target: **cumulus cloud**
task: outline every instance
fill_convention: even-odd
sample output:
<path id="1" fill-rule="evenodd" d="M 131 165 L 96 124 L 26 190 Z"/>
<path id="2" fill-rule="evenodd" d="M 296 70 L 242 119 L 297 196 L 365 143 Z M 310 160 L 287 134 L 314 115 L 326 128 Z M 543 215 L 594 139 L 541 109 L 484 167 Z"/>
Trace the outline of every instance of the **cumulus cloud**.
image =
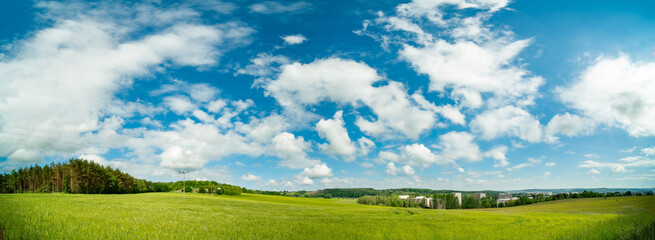
<path id="1" fill-rule="evenodd" d="M 186 119 L 170 124 L 170 129 L 155 130 L 137 129 L 140 133 L 132 136 L 120 134 L 130 129 L 124 129 L 119 132 L 109 130 L 106 134 L 86 135 L 84 136 L 105 145 L 109 139 L 117 138 L 115 147 L 123 147 L 131 151 L 130 156 L 142 163 L 151 164 L 157 162 L 161 168 L 177 170 L 198 170 L 203 168 L 208 161 L 221 159 L 226 156 L 234 154 L 242 154 L 252 156 L 258 156 L 264 153 L 264 147 L 251 141 L 246 137 L 233 131 L 223 131 L 215 125 L 202 123 L 197 123 L 190 119 Z M 151 172 L 157 169 L 150 169 Z"/>
<path id="2" fill-rule="evenodd" d="M 624 129 L 632 136 L 655 136 L 655 96 L 655 82 L 652 77 L 655 73 L 655 62 L 633 62 L 627 55 L 623 54 L 616 58 L 600 57 L 590 66 L 584 70 L 571 86 L 558 88 L 560 99 L 569 106 L 580 111 L 587 117 L 595 121 Z"/>
<path id="3" fill-rule="evenodd" d="M 285 44 L 292 45 L 300 44 L 306 41 L 307 39 L 306 37 L 301 34 L 297 34 L 293 35 L 288 35 L 282 36 L 280 37 L 284 40 Z"/>
<path id="4" fill-rule="evenodd" d="M 277 134 L 282 132 L 290 127 L 285 118 L 282 116 L 275 114 L 262 118 L 253 118 L 249 124 L 240 124 L 235 127 L 240 132 L 245 134 L 249 138 L 260 143 L 266 143 L 271 142 L 272 138 Z"/>
<path id="5" fill-rule="evenodd" d="M 301 176 L 311 178 L 309 179 L 324 178 L 329 177 L 333 175 L 332 173 L 332 169 L 328 167 L 325 163 L 321 163 L 310 168 L 304 168 L 303 172 L 300 174 Z"/>
<path id="6" fill-rule="evenodd" d="M 398 43 L 401 48 L 398 53 L 402 59 L 410 63 L 417 72 L 428 76 L 430 80 L 429 90 L 443 92 L 451 88 L 453 97 L 461 101 L 460 107 L 479 108 L 483 103 L 480 92 L 493 93 L 492 105 L 501 106 L 509 104 L 517 106 L 531 105 L 538 93 L 538 89 L 544 82 L 543 78 L 535 76 L 515 62 L 519 53 L 534 41 L 530 39 L 514 40 L 514 35 L 511 31 L 491 26 L 486 22 L 493 14 L 507 5 L 509 1 L 420 1 L 419 0 L 397 6 L 395 15 L 387 16 L 380 12 L 375 23 L 382 26 L 386 32 L 400 31 L 406 33 L 405 37 L 384 34 L 368 33 L 385 44 Z M 475 14 L 459 14 L 462 12 L 471 12 Z M 366 25 L 360 33 L 367 29 Z"/>
<path id="7" fill-rule="evenodd" d="M 508 147 L 503 145 L 493 147 L 490 151 L 485 152 L 484 156 L 492 158 L 496 161 L 495 167 L 506 167 L 510 164 L 507 160 L 507 159 L 506 155 L 508 151 Z"/>
<path id="8" fill-rule="evenodd" d="M 297 176 L 295 180 L 295 182 L 301 185 L 312 185 L 314 184 L 314 180 L 308 177 L 304 176 Z"/>
<path id="9" fill-rule="evenodd" d="M 439 156 L 443 162 L 455 163 L 459 159 L 473 162 L 482 160 L 482 155 L 477 144 L 474 141 L 474 136 L 466 132 L 459 132 L 453 131 L 439 136 L 440 143 L 437 147 L 441 149 Z"/>
<path id="10" fill-rule="evenodd" d="M 588 134 L 592 132 L 595 126 L 594 122 L 588 119 L 582 118 L 576 115 L 572 115 L 568 113 L 561 115 L 555 115 L 548 123 L 545 128 L 545 135 L 546 141 L 551 142 L 555 142 L 558 140 L 557 133 L 568 137 L 581 135 Z"/>
<path id="11" fill-rule="evenodd" d="M 556 163 L 552 162 L 547 162 L 549 163 L 545 163 L 545 166 L 549 167 L 553 167 L 556 166 Z"/>
<path id="12" fill-rule="evenodd" d="M 242 175 L 241 179 L 247 181 L 257 181 L 261 180 L 261 177 L 259 176 L 254 175 L 251 173 L 249 173 L 245 175 Z"/>
<path id="13" fill-rule="evenodd" d="M 410 176 L 415 174 L 415 171 L 411 166 L 407 165 L 404 166 L 399 168 L 395 166 L 396 165 L 392 162 L 389 162 L 387 165 L 385 172 L 389 175 L 401 175 Z"/>
<path id="14" fill-rule="evenodd" d="M 587 172 L 590 174 L 600 174 L 600 171 L 599 171 L 595 169 L 592 169 Z"/>
<path id="15" fill-rule="evenodd" d="M 371 140 L 365 137 L 362 137 L 357 140 L 357 141 L 360 148 L 360 151 L 362 155 L 369 155 L 367 154 L 371 151 L 370 150 L 376 147 L 376 144 Z"/>
<path id="16" fill-rule="evenodd" d="M 486 111 L 476 116 L 474 120 L 470 124 L 473 131 L 481 135 L 481 139 L 489 140 L 504 136 L 513 136 L 529 142 L 539 142 L 542 138 L 542 130 L 539 121 L 523 109 L 512 106 L 508 106 L 500 108 Z"/>
<path id="17" fill-rule="evenodd" d="M 320 59 L 308 64 L 295 63 L 284 65 L 277 79 L 268 82 L 263 85 L 269 95 L 275 98 L 279 104 L 286 108 L 287 113 L 298 116 L 306 116 L 305 106 L 316 105 L 324 101 L 330 101 L 340 104 L 348 104 L 358 107 L 363 104 L 371 109 L 377 119 L 361 117 L 357 119 L 356 124 L 363 132 L 376 137 L 384 133 L 392 133 L 397 132 L 411 138 L 417 138 L 422 132 L 433 127 L 436 119 L 432 112 L 419 108 L 409 97 L 402 84 L 392 81 L 386 81 L 386 85 L 378 85 L 382 79 L 375 70 L 363 63 L 337 58 L 330 58 L 326 59 Z"/>
<path id="18" fill-rule="evenodd" d="M 443 149 L 443 151 L 440 155 L 434 152 L 424 145 L 417 143 L 400 147 L 398 154 L 391 151 L 380 151 L 377 158 L 373 160 L 379 164 L 384 164 L 388 162 L 393 162 L 424 168 L 430 167 L 434 164 L 439 165 L 453 164 L 455 167 L 455 161 L 461 159 L 472 161 L 476 161 L 480 159 L 481 155 L 479 152 L 471 154 L 469 153 L 465 153 L 466 150 L 474 151 L 478 148 L 474 143 L 468 142 L 468 135 L 457 132 L 452 133 L 454 134 L 447 135 L 443 138 L 442 145 L 435 146 Z M 458 146 L 454 144 L 461 144 L 460 143 L 466 146 Z"/>
<path id="19" fill-rule="evenodd" d="M 332 119 L 321 119 L 316 125 L 316 129 L 320 137 L 329 141 L 329 144 L 321 144 L 319 147 L 325 152 L 332 155 L 343 155 L 345 160 L 350 161 L 354 160 L 354 155 L 357 149 L 349 137 L 342 118 L 342 111 L 337 111 Z"/>
<path id="20" fill-rule="evenodd" d="M 236 23 L 205 25 L 196 22 L 197 12 L 189 8 L 159 9 L 146 4 L 131 8 L 108 3 L 100 3 L 92 7 L 92 3 L 74 3 L 66 4 L 49 2 L 37 4 L 44 9 L 42 17 L 53 24 L 37 30 L 28 38 L 15 43 L 12 56 L 3 58 L 0 68 L 1 80 L 0 99 L 1 125 L 3 129 L 11 126 L 31 129 L 23 136 L 10 136 L 22 142 L 20 147 L 16 144 L 3 144 L 0 148 L 0 156 L 11 156 L 15 159 L 26 159 L 31 156 L 82 153 L 92 144 L 81 136 L 100 130 L 102 122 L 114 114 L 129 116 L 135 112 L 147 114 L 157 111 L 145 104 L 126 102 L 115 97 L 117 91 L 131 88 L 136 78 L 151 76 L 162 65 L 173 66 L 208 67 L 216 65 L 220 56 L 234 45 L 244 44 L 252 29 Z M 34 141 L 32 137 L 45 132 L 52 133 L 48 143 Z M 176 101 L 171 101 L 179 113 L 188 110 Z M 139 30 L 150 29 L 147 34 L 135 35 Z M 67 138 L 77 139 L 72 143 L 65 143 Z M 8 133 L 0 133 L 0 138 L 5 138 Z M 175 151 L 171 148 L 171 157 Z"/>
<path id="21" fill-rule="evenodd" d="M 491 43 L 487 46 L 481 46 L 472 41 L 466 42 L 449 43 L 443 40 L 439 40 L 427 46 L 418 48 L 408 45 L 399 53 L 402 58 L 410 62 L 417 72 L 424 73 L 430 77 L 430 90 L 443 91 L 445 87 L 454 88 L 463 88 L 480 92 L 492 92 L 502 95 L 519 96 L 527 93 L 535 94 L 543 79 L 539 77 L 524 78 L 528 73 L 524 70 L 509 65 L 519 52 L 530 44 L 531 40 L 521 40 L 509 43 Z"/>
<path id="22" fill-rule="evenodd" d="M 433 164 L 443 164 L 447 163 L 438 158 L 439 157 L 429 149 L 422 144 L 413 143 L 415 144 L 404 146 L 401 151 L 402 155 L 398 161 L 411 165 L 416 166 L 428 167 Z"/>
<path id="23" fill-rule="evenodd" d="M 190 112 L 196 108 L 197 106 L 193 103 L 187 97 L 183 96 L 171 96 L 164 98 L 164 100 L 165 104 L 174 112 L 179 115 L 186 114 L 184 113 Z"/>
<path id="24" fill-rule="evenodd" d="M 162 161 L 160 165 L 163 167 L 178 170 L 197 170 L 203 167 L 207 160 L 200 155 L 194 154 L 192 150 L 187 149 L 177 146 L 173 146 L 166 149 L 161 155 Z"/>
<path id="25" fill-rule="evenodd" d="M 319 160 L 308 159 L 307 155 L 305 151 L 310 148 L 310 144 L 304 140 L 302 136 L 295 137 L 294 134 L 287 132 L 283 132 L 276 135 L 272 140 L 274 153 L 281 159 L 278 165 L 285 167 L 293 169 L 297 169 L 309 167 L 314 166 L 320 164 Z"/>

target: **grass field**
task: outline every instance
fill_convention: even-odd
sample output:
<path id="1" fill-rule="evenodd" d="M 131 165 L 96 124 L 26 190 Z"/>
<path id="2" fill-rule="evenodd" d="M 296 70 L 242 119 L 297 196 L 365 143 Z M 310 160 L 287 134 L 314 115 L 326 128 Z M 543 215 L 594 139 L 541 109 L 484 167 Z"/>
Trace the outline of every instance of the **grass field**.
<path id="1" fill-rule="evenodd" d="M 246 194 L 238 196 L 214 196 L 199 194 L 187 194 L 187 199 L 183 201 L 181 193 L 148 193 L 142 194 L 107 195 L 59 194 L 24 194 L 0 195 L 0 226 L 6 239 L 455 239 L 610 239 L 630 237 L 632 233 L 652 233 L 655 216 L 655 197 L 628 197 L 601 199 L 577 199 L 556 201 L 511 208 L 478 210 L 441 210 L 397 208 L 360 205 L 351 200 L 323 199 L 310 199 Z"/>

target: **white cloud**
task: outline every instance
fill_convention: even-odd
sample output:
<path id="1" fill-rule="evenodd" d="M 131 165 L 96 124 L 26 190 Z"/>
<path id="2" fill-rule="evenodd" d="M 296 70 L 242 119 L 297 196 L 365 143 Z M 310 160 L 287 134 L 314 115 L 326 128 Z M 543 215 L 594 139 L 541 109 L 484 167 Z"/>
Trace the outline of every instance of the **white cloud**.
<path id="1" fill-rule="evenodd" d="M 258 84 L 265 79 L 265 77 L 269 77 L 278 72 L 279 65 L 289 64 L 290 60 L 284 56 L 277 56 L 266 53 L 260 53 L 255 57 L 250 60 L 251 64 L 237 70 L 237 74 L 245 74 L 254 76 L 259 77 L 264 77 L 264 79 L 256 80 L 254 85 Z"/>
<path id="2" fill-rule="evenodd" d="M 473 161 L 473 162 L 482 160 L 482 153 L 481 155 L 478 145 L 474 141 L 474 136 L 466 132 L 460 132 L 452 131 L 447 133 L 440 136 L 439 137 L 440 142 L 438 146 L 441 150 L 439 156 L 441 161 L 445 162 L 454 163 L 458 160 L 463 159 L 461 160 Z"/>
<path id="3" fill-rule="evenodd" d="M 219 113 L 223 108 L 227 106 L 227 104 L 224 100 L 220 99 L 218 99 L 207 103 L 206 107 L 209 112 L 214 113 Z"/>
<path id="4" fill-rule="evenodd" d="M 545 171 L 543 176 L 546 177 L 550 176 L 551 174 L 551 172 L 549 171 L 546 172 Z"/>
<path id="5" fill-rule="evenodd" d="M 461 113 L 458 108 L 451 105 L 447 105 L 439 106 L 438 107 L 432 103 L 428 101 L 420 94 L 417 92 L 411 96 L 414 101 L 422 108 L 433 112 L 438 114 L 456 124 L 462 125 L 466 125 L 465 115 Z"/>
<path id="6" fill-rule="evenodd" d="M 465 171 L 463 168 L 459 167 L 457 169 L 458 172 L 462 173 L 466 172 Z"/>
<path id="7" fill-rule="evenodd" d="M 94 162 L 101 165 L 106 166 L 114 167 L 115 168 L 125 165 L 120 162 L 116 161 L 107 161 L 104 157 L 94 154 L 83 154 L 78 157 L 78 158 Z"/>
<path id="8" fill-rule="evenodd" d="M 646 148 L 642 148 L 641 151 L 645 156 L 651 156 L 655 155 L 655 146 L 651 146 L 653 147 Z"/>
<path id="9" fill-rule="evenodd" d="M 545 163 L 545 166 L 549 167 L 553 167 L 556 166 L 556 163 L 552 162 L 547 162 L 549 163 Z"/>
<path id="10" fill-rule="evenodd" d="M 260 119 L 258 118 L 253 118 L 249 124 L 240 124 L 236 126 L 236 129 L 241 132 L 246 134 L 250 138 L 261 143 L 269 143 L 275 135 L 285 130 L 290 127 L 286 120 L 282 116 L 275 114 Z"/>
<path id="11" fill-rule="evenodd" d="M 185 96 L 171 96 L 164 98 L 164 100 L 165 104 L 174 112 L 179 115 L 182 115 L 195 109 L 197 106 L 189 100 L 189 98 Z"/>
<path id="12" fill-rule="evenodd" d="M 633 148 L 629 148 L 621 149 L 620 152 L 625 152 L 630 153 L 635 152 L 633 151 L 637 149 L 637 147 L 631 147 Z"/>
<path id="13" fill-rule="evenodd" d="M 412 166 L 406 165 L 400 168 L 396 167 L 394 163 L 393 162 L 389 162 L 385 171 L 388 175 L 401 175 L 410 176 L 415 174 L 415 170 L 411 167 Z"/>
<path id="14" fill-rule="evenodd" d="M 442 9 L 446 6 L 453 5 L 458 9 L 478 9 L 493 12 L 497 11 L 508 5 L 509 1 L 507 0 L 440 0 L 432 1 L 416 0 L 409 3 L 402 4 L 396 7 L 396 11 L 403 16 L 420 17 L 424 17 L 437 24 L 445 25 L 449 23 L 448 20 L 443 18 L 444 12 Z"/>
<path id="15" fill-rule="evenodd" d="M 251 173 L 249 173 L 245 175 L 242 175 L 241 179 L 247 181 L 260 181 L 262 177 L 254 175 Z"/>
<path id="16" fill-rule="evenodd" d="M 436 155 L 429 149 L 422 144 L 415 143 L 411 145 L 407 145 L 401 149 L 402 153 L 400 159 L 397 160 L 400 162 L 405 163 L 409 165 L 416 166 L 428 167 L 433 164 L 444 164 L 449 162 L 444 162 L 439 159 L 437 155 Z"/>
<path id="17" fill-rule="evenodd" d="M 127 117 L 135 112 L 145 113 L 159 111 L 146 104 L 126 102 L 114 96 L 118 91 L 131 88 L 135 80 L 152 76 L 155 71 L 164 71 L 164 66 L 210 67 L 216 65 L 219 58 L 228 48 L 245 43 L 252 29 L 233 23 L 210 25 L 196 24 L 197 12 L 187 8 L 169 9 L 160 9 L 147 5 L 137 4 L 130 8 L 111 3 L 100 4 L 43 2 L 36 5 L 44 9 L 40 20 L 53 24 L 35 31 L 29 38 L 15 42 L 12 57 L 5 57 L 0 65 L 0 86 L 0 107 L 3 128 L 11 126 L 31 129 L 23 136 L 11 136 L 22 144 L 1 144 L 0 155 L 24 159 L 30 156 L 62 154 L 66 155 L 78 153 L 93 144 L 104 144 L 91 137 L 85 138 L 80 136 L 100 130 L 101 122 L 115 114 Z M 52 133 L 45 144 L 30 137 L 43 132 Z M 144 29 L 151 29 L 137 38 L 134 34 Z M 1 133 L 0 138 L 6 139 L 6 133 Z"/>
<path id="18" fill-rule="evenodd" d="M 376 147 L 375 143 L 371 140 L 365 137 L 362 137 L 357 140 L 362 155 L 368 155 L 371 149 Z"/>
<path id="19" fill-rule="evenodd" d="M 584 154 L 584 157 L 587 158 L 598 158 L 598 155 L 596 154 L 590 153 Z"/>
<path id="20" fill-rule="evenodd" d="M 576 115 L 572 115 L 568 113 L 563 114 L 565 115 L 555 115 L 549 122 L 545 128 L 545 137 L 547 141 L 551 142 L 555 142 L 559 139 L 555 135 L 559 134 L 570 137 L 575 136 L 591 133 L 595 127 L 595 123 L 588 119 L 582 118 Z"/>
<path id="21" fill-rule="evenodd" d="M 530 44 L 532 40 L 520 40 L 515 42 L 507 43 L 501 41 L 488 43 L 488 45 L 479 45 L 472 41 L 462 41 L 451 44 L 443 40 L 437 40 L 436 42 L 424 47 L 418 48 L 407 44 L 399 53 L 401 57 L 411 63 L 417 72 L 430 76 L 430 90 L 437 91 L 444 91 L 444 88 L 464 88 L 480 92 L 493 92 L 499 95 L 518 96 L 526 94 L 535 94 L 544 80 L 539 77 L 524 78 L 529 72 L 509 65 L 519 52 Z"/>
<path id="22" fill-rule="evenodd" d="M 305 176 L 297 176 L 295 182 L 302 185 L 313 185 L 314 183 L 313 179 L 310 178 Z"/>
<path id="23" fill-rule="evenodd" d="M 118 145 L 115 147 L 124 147 L 131 150 L 135 159 L 151 163 L 160 161 L 160 167 L 178 170 L 197 170 L 203 168 L 206 163 L 212 160 L 219 160 L 224 157 L 233 154 L 242 154 L 252 156 L 259 156 L 265 152 L 263 147 L 257 144 L 252 143 L 247 138 L 232 131 L 222 132 L 216 125 L 197 123 L 188 119 L 171 124 L 169 130 L 144 130 L 137 136 L 108 135 L 104 138 L 119 137 Z M 88 138 L 96 139 L 99 135 L 87 135 Z M 161 154 L 155 153 L 161 149 Z M 107 141 L 101 139 L 97 141 Z"/>
<path id="24" fill-rule="evenodd" d="M 402 31 L 408 33 L 405 38 L 396 35 L 374 34 L 367 34 L 381 41 L 386 45 L 390 42 L 401 44 L 400 57 L 409 62 L 418 73 L 426 74 L 430 80 L 429 91 L 446 91 L 446 87 L 453 90 L 452 96 L 462 101 L 460 106 L 476 108 L 484 104 L 479 92 L 490 92 L 494 94 L 493 105 L 500 106 L 511 104 L 517 106 L 532 105 L 538 89 L 544 81 L 540 76 L 534 76 L 516 63 L 518 54 L 532 43 L 532 39 L 513 40 L 514 34 L 506 29 L 496 30 L 486 23 L 493 13 L 505 7 L 509 1 L 414 1 L 397 6 L 395 16 L 386 16 L 380 12 L 375 22 L 387 31 Z M 468 13 L 458 14 L 464 11 L 473 11 L 478 13 L 472 15 Z M 454 9 L 445 10 L 453 5 Z M 363 32 L 369 26 L 365 25 Z"/>
<path id="25" fill-rule="evenodd" d="M 392 81 L 386 81 L 386 85 L 373 86 L 382 80 L 375 70 L 363 63 L 336 58 L 327 59 L 320 59 L 308 64 L 293 63 L 282 66 L 282 70 L 277 79 L 268 82 L 263 85 L 267 92 L 281 104 L 289 115 L 306 116 L 305 106 L 315 105 L 325 101 L 330 101 L 340 104 L 348 104 L 358 107 L 363 104 L 371 109 L 377 120 L 370 121 L 362 117 L 357 119 L 356 124 L 361 130 L 370 135 L 379 136 L 384 133 L 392 132 L 399 132 L 411 138 L 417 138 L 422 132 L 433 127 L 436 119 L 432 112 L 421 109 L 411 101 L 402 84 Z"/>
<path id="26" fill-rule="evenodd" d="M 561 99 L 572 108 L 579 110 L 587 117 L 601 123 L 625 129 L 632 136 L 655 136 L 655 94 L 655 81 L 651 80 L 655 73 L 655 62 L 632 62 L 628 56 L 623 54 L 616 58 L 599 57 L 592 65 L 585 69 L 572 85 L 558 89 Z"/>
<path id="27" fill-rule="evenodd" d="M 655 160 L 649 159 L 638 158 L 636 159 L 628 159 L 631 160 L 626 163 L 612 163 L 598 162 L 591 160 L 587 160 L 582 162 L 578 167 L 589 168 L 610 168 L 614 172 L 628 172 L 627 167 L 636 168 L 655 167 Z"/>
<path id="28" fill-rule="evenodd" d="M 293 169 L 297 169 L 309 167 L 314 166 L 320 164 L 319 160 L 308 159 L 305 151 L 310 147 L 309 143 L 305 142 L 302 136 L 295 137 L 292 133 L 284 132 L 276 135 L 272 140 L 274 153 L 281 159 L 278 165 L 285 167 Z"/>
<path id="29" fill-rule="evenodd" d="M 278 2 L 270 1 L 264 1 L 264 2 L 252 4 L 249 9 L 253 12 L 264 14 L 290 13 L 296 13 L 308 10 L 311 10 L 311 4 L 301 1 L 286 4 Z"/>
<path id="30" fill-rule="evenodd" d="M 465 88 L 456 88 L 451 91 L 451 98 L 459 103 L 459 107 L 466 107 L 472 109 L 476 109 L 481 107 L 484 103 L 482 97 L 479 92 Z"/>
<path id="31" fill-rule="evenodd" d="M 507 106 L 502 108 L 486 111 L 476 116 L 474 120 L 470 124 L 473 131 L 480 134 L 483 139 L 489 140 L 504 136 L 514 136 L 530 142 L 539 142 L 542 137 L 542 133 L 541 126 L 538 120 L 537 120 L 525 110 L 511 106 Z"/>
<path id="32" fill-rule="evenodd" d="M 354 161 L 355 153 L 357 149 L 352 142 L 344 125 L 345 124 L 342 117 L 343 111 L 337 111 L 334 115 L 333 119 L 321 119 L 316 125 L 316 130 L 319 134 L 320 137 L 329 141 L 329 144 L 321 144 L 319 147 L 325 152 L 331 155 L 339 155 L 344 156 L 344 160 L 349 161 Z"/>
<path id="33" fill-rule="evenodd" d="M 619 161 L 630 162 L 634 162 L 639 160 L 643 160 L 644 158 L 640 156 L 629 156 L 631 157 L 626 157 L 619 159 Z"/>
<path id="34" fill-rule="evenodd" d="M 22 163 L 33 163 L 42 161 L 43 158 L 42 153 L 36 150 L 30 150 L 23 148 L 18 148 L 9 155 L 8 158 L 10 160 Z"/>
<path id="35" fill-rule="evenodd" d="M 292 45 L 300 44 L 306 41 L 307 39 L 306 37 L 301 34 L 297 34 L 293 35 L 289 35 L 283 36 L 280 37 L 284 40 L 285 44 Z"/>
<path id="36" fill-rule="evenodd" d="M 176 79 L 172 79 L 172 84 L 163 84 L 160 88 L 150 91 L 150 96 L 158 96 L 166 94 L 171 94 L 175 93 L 179 94 L 183 93 L 191 97 L 195 103 L 203 103 L 207 102 L 216 98 L 220 91 L 216 88 L 208 84 L 204 83 L 189 84 L 189 83 Z"/>
<path id="37" fill-rule="evenodd" d="M 161 155 L 162 162 L 161 162 L 160 166 L 167 168 L 178 170 L 198 170 L 203 167 L 208 160 L 204 158 L 200 155 L 196 154 L 191 150 L 187 149 L 177 146 L 173 146 L 166 149 Z"/>
<path id="38" fill-rule="evenodd" d="M 507 160 L 506 154 L 507 154 L 508 149 L 509 148 L 503 145 L 498 145 L 500 146 L 495 146 L 490 150 L 486 152 L 485 151 L 485 156 L 488 157 L 492 158 L 498 162 L 493 166 L 498 167 L 506 167 L 510 164 Z"/>
<path id="39" fill-rule="evenodd" d="M 536 164 L 541 162 L 541 160 L 540 159 L 528 158 L 528 162 L 526 163 L 522 163 L 506 169 L 509 171 L 513 171 L 521 169 L 526 167 L 530 167 L 535 165 Z"/>
<path id="40" fill-rule="evenodd" d="M 599 171 L 595 169 L 592 169 L 587 172 L 590 174 L 600 174 L 600 171 Z"/>
<path id="41" fill-rule="evenodd" d="M 311 178 L 309 179 L 324 178 L 329 177 L 333 175 L 332 173 L 332 169 L 328 167 L 325 163 L 321 163 L 310 168 L 304 168 L 303 172 L 300 174 L 301 176 Z"/>

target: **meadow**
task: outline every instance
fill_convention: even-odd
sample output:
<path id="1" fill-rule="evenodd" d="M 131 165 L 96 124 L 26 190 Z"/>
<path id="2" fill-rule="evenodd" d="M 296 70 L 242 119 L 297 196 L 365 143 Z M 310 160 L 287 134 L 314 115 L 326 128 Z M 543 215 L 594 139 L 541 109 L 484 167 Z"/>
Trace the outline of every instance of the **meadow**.
<path id="1" fill-rule="evenodd" d="M 0 194 L 0 230 L 6 239 L 419 239 L 602 239 L 635 238 L 634 234 L 652 234 L 655 217 L 655 197 L 627 197 L 560 200 L 510 208 L 463 210 L 442 210 L 372 206 L 356 204 L 354 200 L 330 199 L 313 199 L 247 194 L 235 196 L 198 194 L 187 194 L 184 201 L 181 193 L 154 193 L 107 195 L 59 194 Z"/>

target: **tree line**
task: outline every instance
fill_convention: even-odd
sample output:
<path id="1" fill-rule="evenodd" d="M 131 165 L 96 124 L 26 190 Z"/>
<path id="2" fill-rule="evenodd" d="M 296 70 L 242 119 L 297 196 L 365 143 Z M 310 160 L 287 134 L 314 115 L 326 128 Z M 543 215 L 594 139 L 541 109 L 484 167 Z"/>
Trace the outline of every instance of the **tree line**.
<path id="1" fill-rule="evenodd" d="M 453 194 L 447 193 L 441 193 L 429 195 L 424 195 L 428 198 L 431 198 L 431 204 L 426 204 L 425 199 L 412 199 L 416 195 L 412 195 L 407 199 L 400 199 L 398 195 L 382 196 L 362 196 L 357 199 L 357 203 L 361 204 L 400 207 L 418 207 L 427 208 L 450 209 L 461 209 L 510 207 L 530 204 L 547 201 L 552 201 L 565 199 L 582 198 L 614 197 L 619 196 L 632 196 L 653 195 L 652 191 L 645 193 L 628 191 L 624 192 L 615 192 L 601 193 L 590 191 L 584 191 L 581 193 L 561 193 L 549 196 L 545 196 L 543 193 L 533 194 L 517 194 L 516 199 L 512 199 L 505 202 L 501 202 L 497 204 L 497 195 L 476 198 L 471 194 L 462 194 L 462 203 L 460 207 L 459 200 Z"/>
<path id="2" fill-rule="evenodd" d="M 185 182 L 180 181 L 169 183 L 170 189 L 180 191 L 186 186 L 185 192 L 205 193 L 210 194 L 239 195 L 243 192 L 241 187 L 222 183 L 219 183 L 215 181 L 203 181 L 189 180 Z"/>
<path id="3" fill-rule="evenodd" d="M 18 169 L 6 174 L 0 174 L 0 193 L 51 193 L 55 192 L 93 194 L 118 194 L 152 192 L 165 192 L 177 190 L 181 190 L 183 185 L 182 181 L 172 182 L 153 182 L 135 178 L 129 174 L 122 172 L 118 169 L 114 169 L 108 166 L 103 166 L 94 162 L 81 159 L 71 159 L 65 163 L 52 163 L 42 167 L 38 165 Z M 200 192 L 237 195 L 242 193 L 240 187 L 215 182 L 199 181 L 187 181 L 186 185 L 189 192 L 193 191 L 194 186 Z"/>
<path id="4" fill-rule="evenodd" d="M 361 204 L 370 205 L 388 206 L 397 207 L 417 207 L 437 209 L 459 209 L 460 207 L 459 200 L 453 194 L 449 193 L 439 193 L 426 196 L 431 199 L 415 199 L 411 198 L 405 199 L 401 199 L 397 196 L 362 196 L 357 199 L 357 203 Z M 431 201 L 429 204 L 425 201 Z"/>

